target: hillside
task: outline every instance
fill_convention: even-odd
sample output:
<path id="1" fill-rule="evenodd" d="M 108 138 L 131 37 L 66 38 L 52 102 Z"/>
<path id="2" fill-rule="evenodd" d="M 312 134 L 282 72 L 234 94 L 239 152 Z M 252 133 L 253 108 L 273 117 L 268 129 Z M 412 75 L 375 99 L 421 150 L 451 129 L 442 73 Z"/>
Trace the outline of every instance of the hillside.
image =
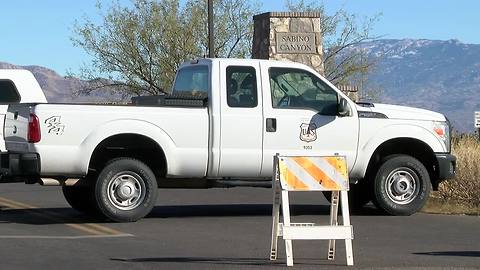
<path id="1" fill-rule="evenodd" d="M 95 92 L 90 95 L 79 95 L 77 91 L 89 83 L 77 78 L 68 76 L 66 77 L 61 76 L 53 70 L 43 67 L 34 65 L 28 66 L 21 66 L 0 62 L 0 69 L 25 69 L 31 71 L 37 80 L 45 95 L 48 101 L 54 103 L 70 103 L 93 102 L 103 102 L 118 101 L 122 99 L 120 96 L 107 93 Z"/>
<path id="2" fill-rule="evenodd" d="M 365 43 L 354 49 L 361 49 L 366 50 L 369 56 L 378 59 L 377 65 L 368 78 L 373 87 L 379 87 L 383 92 L 382 102 L 419 107 L 440 112 L 446 114 L 453 124 L 454 128 L 462 132 L 473 131 L 473 115 L 475 110 L 480 111 L 480 45 L 464 44 L 456 40 L 441 41 L 427 40 L 416 40 L 407 39 L 403 40 L 381 40 Z"/>

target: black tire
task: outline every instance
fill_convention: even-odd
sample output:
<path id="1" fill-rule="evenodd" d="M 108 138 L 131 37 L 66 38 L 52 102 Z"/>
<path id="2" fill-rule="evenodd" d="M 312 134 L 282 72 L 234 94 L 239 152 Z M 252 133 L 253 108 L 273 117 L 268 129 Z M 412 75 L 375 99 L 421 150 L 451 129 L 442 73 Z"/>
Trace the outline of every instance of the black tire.
<path id="1" fill-rule="evenodd" d="M 422 163 L 413 157 L 406 155 L 394 155 L 385 158 L 383 163 L 379 167 L 374 180 L 374 202 L 376 206 L 392 215 L 403 216 L 412 215 L 421 209 L 425 204 L 431 191 L 431 183 L 428 171 Z"/>
<path id="2" fill-rule="evenodd" d="M 100 213 L 110 220 L 118 222 L 134 222 L 146 216 L 152 209 L 156 203 L 157 193 L 157 184 L 155 176 L 149 167 L 142 162 L 138 160 L 130 158 L 119 158 L 111 161 L 105 166 L 98 176 L 95 186 L 95 200 Z"/>
<path id="3" fill-rule="evenodd" d="M 354 211 L 357 211 L 361 209 L 368 203 L 372 200 L 373 195 L 373 191 L 370 184 L 368 182 L 366 178 L 364 180 L 356 184 L 350 184 L 350 188 L 348 193 L 349 203 L 349 208 Z M 331 203 L 331 191 L 324 191 L 323 194 L 327 200 L 327 201 Z"/>
<path id="4" fill-rule="evenodd" d="M 78 211 L 86 214 L 93 215 L 98 214 L 98 210 L 96 206 L 94 195 L 93 188 L 89 186 L 63 186 L 62 189 L 64 196 L 66 200 L 72 208 Z"/>

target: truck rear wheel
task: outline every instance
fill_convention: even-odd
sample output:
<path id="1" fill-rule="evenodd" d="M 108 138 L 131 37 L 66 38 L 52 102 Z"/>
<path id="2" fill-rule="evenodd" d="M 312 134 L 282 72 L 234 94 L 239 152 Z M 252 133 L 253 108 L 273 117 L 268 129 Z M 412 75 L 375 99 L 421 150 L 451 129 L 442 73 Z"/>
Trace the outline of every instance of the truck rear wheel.
<path id="1" fill-rule="evenodd" d="M 130 158 L 118 158 L 109 162 L 99 174 L 95 186 L 95 197 L 100 213 L 112 221 L 121 222 L 131 222 L 136 221 L 146 216 L 152 209 L 156 203 L 157 191 L 157 184 L 155 176 L 149 167 L 142 162 L 138 160 Z"/>
<path id="2" fill-rule="evenodd" d="M 431 190 L 431 184 L 428 172 L 423 164 L 413 157 L 405 155 L 394 155 L 386 158 L 384 162 L 380 166 L 376 174 L 374 188 L 375 204 L 388 213 L 393 215 L 406 216 L 411 215 L 419 210 L 423 207 L 427 200 Z"/>

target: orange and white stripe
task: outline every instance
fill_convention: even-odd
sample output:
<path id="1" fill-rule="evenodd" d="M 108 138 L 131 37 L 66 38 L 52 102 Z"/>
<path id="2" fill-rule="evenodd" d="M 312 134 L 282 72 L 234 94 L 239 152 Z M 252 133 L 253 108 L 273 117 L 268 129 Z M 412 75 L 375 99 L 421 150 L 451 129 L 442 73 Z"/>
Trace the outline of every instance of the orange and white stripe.
<path id="1" fill-rule="evenodd" d="M 349 182 L 346 161 L 344 157 L 335 156 L 329 157 L 296 157 L 278 156 L 278 163 L 281 186 L 284 190 L 291 191 L 332 191 L 349 190 Z"/>

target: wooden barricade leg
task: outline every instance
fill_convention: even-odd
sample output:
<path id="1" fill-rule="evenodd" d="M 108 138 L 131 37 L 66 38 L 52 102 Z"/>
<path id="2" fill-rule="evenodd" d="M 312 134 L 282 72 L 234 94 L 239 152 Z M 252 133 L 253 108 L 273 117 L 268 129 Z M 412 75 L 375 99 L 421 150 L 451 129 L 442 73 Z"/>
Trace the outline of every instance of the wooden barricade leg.
<path id="1" fill-rule="evenodd" d="M 273 199 L 272 220 L 272 230 L 271 249 L 270 260 L 276 260 L 277 256 L 278 241 L 279 233 L 278 234 L 279 228 L 279 219 L 280 199 L 281 195 L 280 190 L 280 184 L 278 180 L 279 179 L 274 179 L 272 184 L 273 186 Z"/>
<path id="2" fill-rule="evenodd" d="M 340 195 L 341 203 L 343 224 L 343 226 L 350 226 L 349 203 L 348 205 L 348 195 L 347 191 L 341 191 L 341 197 Z M 352 264 L 353 266 L 353 256 L 352 239 L 345 239 L 346 253 L 347 261 L 347 265 L 351 266 Z"/>
<path id="3" fill-rule="evenodd" d="M 283 226 L 290 226 L 290 213 L 289 202 L 288 191 L 284 190 L 282 190 L 282 204 Z M 287 261 L 287 266 L 293 266 L 293 255 L 292 244 L 292 240 L 286 239 L 285 241 L 285 245 Z"/>
<path id="4" fill-rule="evenodd" d="M 330 218 L 330 226 L 337 226 L 338 224 L 338 210 L 339 196 L 339 192 L 337 191 L 332 191 L 331 193 L 331 197 Z M 328 256 L 327 259 L 330 260 L 334 260 L 335 256 L 335 250 L 336 240 L 334 239 L 330 239 L 329 242 Z"/>

